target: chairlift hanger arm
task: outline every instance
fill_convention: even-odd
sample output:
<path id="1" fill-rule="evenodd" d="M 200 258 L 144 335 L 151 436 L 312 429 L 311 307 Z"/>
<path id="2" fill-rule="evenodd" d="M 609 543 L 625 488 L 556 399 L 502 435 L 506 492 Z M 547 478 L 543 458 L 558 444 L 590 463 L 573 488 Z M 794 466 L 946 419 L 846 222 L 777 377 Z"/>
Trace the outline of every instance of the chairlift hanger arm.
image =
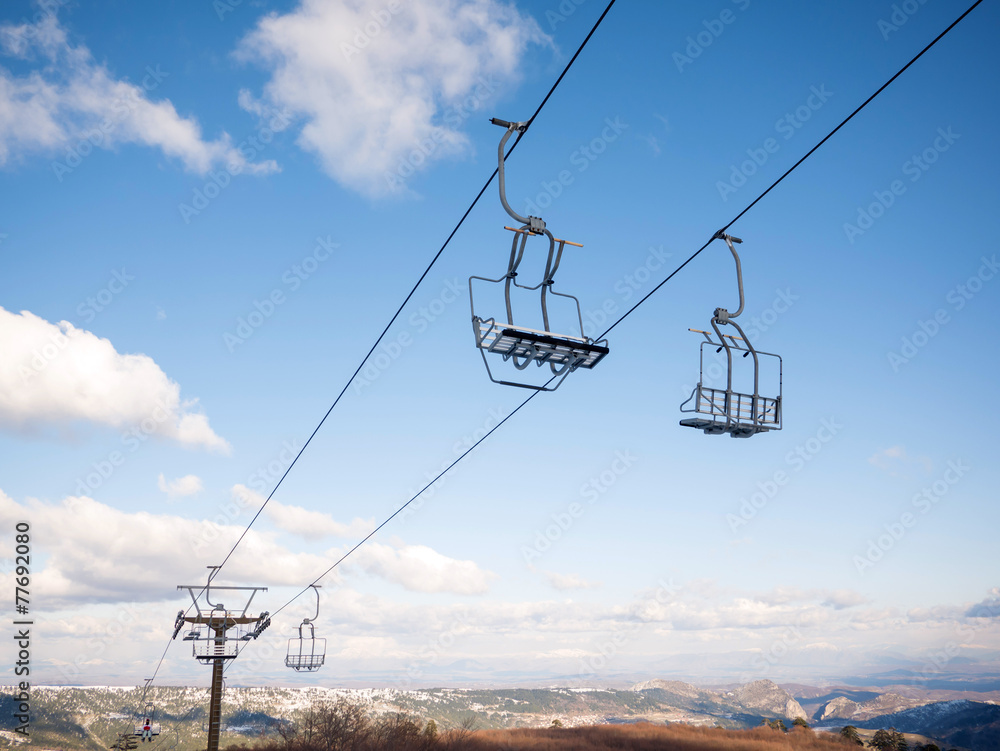
<path id="1" fill-rule="evenodd" d="M 515 212 L 510 206 L 506 198 L 505 189 L 505 174 L 504 170 L 505 156 L 505 147 L 509 137 L 516 131 L 522 134 L 527 128 L 528 122 L 509 122 L 495 118 L 491 118 L 492 123 L 508 129 L 500 141 L 498 148 L 498 180 L 500 199 L 503 206 L 507 213 L 518 222 L 529 227 L 533 233 L 539 233 L 545 229 L 545 223 L 540 217 L 524 217 Z"/>
<path id="2" fill-rule="evenodd" d="M 210 571 L 207 581 L 204 593 L 206 603 L 214 609 L 221 607 L 211 602 L 210 597 L 211 586 L 213 578 L 221 567 L 219 566 L 206 566 Z"/>
<path id="3" fill-rule="evenodd" d="M 318 590 L 322 585 L 310 584 L 309 586 L 313 588 L 315 592 L 316 596 L 316 610 L 315 614 L 312 619 L 304 619 L 304 622 L 310 622 L 314 621 L 318 619 L 320 607 L 320 596 Z"/>
<path id="4" fill-rule="evenodd" d="M 511 122 L 496 118 L 491 118 L 490 123 L 512 130 L 516 130 L 520 133 L 524 133 L 528 126 L 528 121 L 518 122 Z"/>
<path id="5" fill-rule="evenodd" d="M 729 313 L 727 309 L 721 307 L 716 309 L 715 313 L 715 317 L 722 324 L 728 323 L 730 319 L 738 317 L 743 312 L 744 306 L 744 295 L 741 264 L 740 260 L 733 243 L 742 244 L 742 239 L 726 234 L 720 229 L 712 239 L 724 239 L 734 258 L 736 265 L 739 296 L 739 309 L 734 313 Z"/>

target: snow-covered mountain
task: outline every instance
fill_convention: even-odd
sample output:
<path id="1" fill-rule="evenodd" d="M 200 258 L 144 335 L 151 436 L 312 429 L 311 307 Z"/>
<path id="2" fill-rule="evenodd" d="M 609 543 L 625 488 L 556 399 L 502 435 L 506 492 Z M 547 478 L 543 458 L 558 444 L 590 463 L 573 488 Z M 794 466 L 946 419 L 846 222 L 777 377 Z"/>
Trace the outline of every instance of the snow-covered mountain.
<path id="1" fill-rule="evenodd" d="M 573 688 L 513 689 L 395 689 L 287 688 L 275 687 L 227 688 L 223 702 L 223 746 L 247 741 L 249 737 L 274 732 L 282 723 L 295 722 L 314 704 L 345 699 L 373 714 L 403 713 L 421 721 L 433 720 L 442 729 L 455 727 L 472 717 L 480 728 L 545 727 L 557 719 L 565 726 L 625 721 L 678 722 L 735 728 L 759 725 L 763 719 L 783 719 L 789 726 L 794 719 L 808 717 L 802 705 L 790 692 L 767 679 L 718 691 L 678 681 L 651 680 L 626 689 Z M 894 693 L 878 694 L 846 691 L 855 698 L 832 695 L 815 709 L 811 721 L 836 726 L 851 724 L 867 728 L 894 727 L 902 731 L 918 733 L 970 749 L 1000 749 L 1000 705 L 976 701 L 923 702 Z M 102 751 L 122 732 L 129 732 L 145 709 L 141 690 L 110 687 L 35 687 L 31 695 L 33 745 Z M 156 687 L 147 695 L 170 751 L 194 751 L 205 746 L 203 727 L 207 714 L 208 690 L 204 688 Z M 0 744 L 12 746 L 24 740 L 11 732 L 14 698 L 11 689 L 0 689 Z"/>

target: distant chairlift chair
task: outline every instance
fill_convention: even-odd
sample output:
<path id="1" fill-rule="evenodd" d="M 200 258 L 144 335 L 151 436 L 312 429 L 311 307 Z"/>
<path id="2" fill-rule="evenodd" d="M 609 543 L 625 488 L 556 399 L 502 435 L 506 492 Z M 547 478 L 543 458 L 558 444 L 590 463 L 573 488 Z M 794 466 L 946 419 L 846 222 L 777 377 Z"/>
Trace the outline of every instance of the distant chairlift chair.
<path id="1" fill-rule="evenodd" d="M 298 638 L 290 638 L 288 644 L 288 649 L 285 660 L 285 665 L 297 671 L 315 672 L 325 663 L 326 638 L 316 638 L 315 633 L 314 620 L 318 618 L 319 612 L 319 585 L 311 585 L 315 591 L 317 596 L 316 615 L 311 619 L 306 617 L 298 628 Z M 303 631 L 308 627 L 308 637 Z"/>
<path id="2" fill-rule="evenodd" d="M 198 613 L 205 620 L 184 637 L 184 641 L 192 641 L 192 655 L 199 661 L 205 663 L 213 663 L 217 660 L 230 660 L 238 656 L 241 637 L 240 628 L 237 635 L 230 635 L 229 631 L 237 621 L 237 615 L 226 610 L 224 605 L 219 604 L 210 611 Z"/>
<path id="3" fill-rule="evenodd" d="M 478 347 L 490 378 L 494 383 L 538 390 L 555 391 L 569 373 L 581 368 L 591 369 L 610 352 L 605 341 L 595 342 L 584 334 L 581 308 L 577 297 L 551 290 L 566 244 L 577 247 L 582 245 L 564 240 L 557 240 L 539 217 L 523 217 L 512 210 L 505 196 L 504 151 L 506 142 L 514 131 L 524 132 L 527 123 L 512 123 L 494 118 L 490 122 L 508 128 L 498 146 L 498 178 L 501 203 L 509 215 L 524 226 L 518 228 L 504 227 L 514 233 L 507 272 L 502 278 L 494 279 L 471 275 L 469 282 L 473 329 Z M 528 286 L 516 283 L 517 271 L 523 257 L 528 236 L 543 235 L 550 241 L 543 279 L 538 285 Z M 506 324 L 499 323 L 495 318 L 481 318 L 476 313 L 473 291 L 473 279 L 494 284 L 503 283 L 506 306 Z M 512 286 L 531 291 L 540 289 L 543 331 L 515 325 L 511 299 Z M 547 299 L 549 294 L 571 299 L 576 304 L 580 337 L 553 333 L 550 326 Z M 494 378 L 486 353 L 500 354 L 504 362 L 510 361 L 518 371 L 523 371 L 532 363 L 539 367 L 548 364 L 552 377 L 542 384 Z M 555 386 L 546 385 L 556 378 Z"/>
<path id="4" fill-rule="evenodd" d="M 160 724 L 153 722 L 155 710 L 153 703 L 146 703 L 144 709 L 142 722 L 135 725 L 133 735 L 140 738 L 142 742 L 152 742 L 154 737 L 160 735 Z"/>
<path id="5" fill-rule="evenodd" d="M 782 376 L 782 359 L 776 354 L 757 351 L 734 319 L 742 313 L 744 308 L 744 295 L 740 260 L 733 243 L 742 243 L 741 239 L 727 235 L 720 231 L 715 239 L 724 239 L 735 260 L 739 293 L 739 309 L 731 314 L 724 308 L 717 308 L 710 323 L 719 341 L 713 340 L 709 332 L 690 329 L 704 335 L 707 341 L 701 342 L 701 351 L 699 381 L 691 395 L 681 406 L 681 412 L 696 412 L 699 416 L 682 419 L 680 425 L 700 429 L 707 434 L 727 433 L 734 438 L 746 438 L 760 433 L 781 429 Z M 720 352 L 725 348 L 727 360 L 725 390 L 704 385 L 704 353 L 706 344 Z M 733 350 L 742 353 L 742 357 L 752 356 L 754 365 L 753 394 L 745 394 L 733 390 Z M 778 368 L 778 395 L 774 397 L 761 396 L 759 392 L 760 356 L 776 358 Z M 730 324 L 740 333 L 739 337 L 723 334 L 718 326 Z M 693 401 L 693 407 L 684 408 Z"/>
<path id="6" fill-rule="evenodd" d="M 216 590 L 253 590 L 243 611 L 228 611 L 222 603 L 210 603 L 213 573 L 203 591 L 206 603 L 211 606 L 211 610 L 203 609 L 199 604 L 193 587 L 181 586 L 189 591 L 197 612 L 196 616 L 186 616 L 184 611 L 179 611 L 176 617 L 172 640 L 177 637 L 186 624 L 194 626 L 184 634 L 183 641 L 192 643 L 192 655 L 201 663 L 212 664 L 237 658 L 240 650 L 240 641 L 256 640 L 271 623 L 268 610 L 255 617 L 246 615 L 255 592 L 264 588 L 240 587 L 215 587 Z"/>

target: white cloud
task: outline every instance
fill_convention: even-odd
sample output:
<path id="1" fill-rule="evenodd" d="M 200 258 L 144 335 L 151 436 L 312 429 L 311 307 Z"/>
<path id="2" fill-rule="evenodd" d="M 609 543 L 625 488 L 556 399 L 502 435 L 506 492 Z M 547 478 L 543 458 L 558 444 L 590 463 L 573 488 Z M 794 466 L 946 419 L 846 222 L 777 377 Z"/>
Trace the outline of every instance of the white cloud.
<path id="1" fill-rule="evenodd" d="M 904 459 L 906 455 L 905 449 L 901 446 L 897 445 L 884 449 L 878 451 L 867 459 L 869 463 L 881 469 L 888 469 L 896 461 Z"/>
<path id="2" fill-rule="evenodd" d="M 198 493 L 204 488 L 201 479 L 194 475 L 187 475 L 173 480 L 167 481 L 164 474 L 160 473 L 158 479 L 158 486 L 161 491 L 166 493 L 169 497 L 182 497 L 194 495 Z"/>
<path id="3" fill-rule="evenodd" d="M 358 549 L 349 561 L 366 572 L 399 584 L 411 591 L 426 592 L 448 592 L 465 595 L 485 593 L 489 587 L 489 582 L 497 576 L 493 573 L 480 569 L 475 562 L 458 560 L 443 555 L 426 546 L 418 545 L 406 545 L 397 547 L 371 542 Z"/>
<path id="4" fill-rule="evenodd" d="M 32 500 L 20 505 L 0 490 L 0 528 L 13 529 L 16 522 L 31 518 L 32 540 L 37 556 L 47 557 L 45 566 L 32 575 L 32 593 L 50 610 L 79 604 L 159 601 L 177 598 L 177 584 L 196 585 L 205 583 L 205 566 L 218 563 L 245 530 L 243 518 L 224 525 L 172 515 L 122 511 L 85 496 L 69 497 L 57 504 Z M 452 559 L 427 547 L 368 543 L 347 560 L 357 569 L 419 592 L 448 592 L 461 595 L 484 593 L 495 575 L 479 568 L 474 562 Z M 236 549 L 218 580 L 256 585 L 301 587 L 312 581 L 343 553 L 335 548 L 320 555 L 299 552 L 279 545 L 274 534 L 250 530 Z M 321 583 L 334 589 L 341 582 L 337 570 Z M 12 540 L 0 542 L 0 558 L 12 554 Z"/>
<path id="5" fill-rule="evenodd" d="M 412 170 L 420 170 L 436 159 L 467 153 L 470 144 L 460 129 L 462 122 L 495 96 L 501 86 L 515 82 L 527 45 L 550 43 L 533 19 L 522 16 L 513 5 L 500 0 L 410 0 L 391 13 L 383 0 L 353 0 L 333 3 L 322 0 L 304 0 L 292 13 L 267 15 L 241 43 L 237 57 L 269 66 L 272 74 L 263 94 L 272 104 L 305 120 L 298 143 L 318 156 L 326 172 L 341 183 L 372 197 L 404 191 L 397 170 L 407 159 Z M 241 92 L 240 103 L 249 112 L 258 112 L 261 106 L 248 92 Z"/>
<path id="6" fill-rule="evenodd" d="M 0 349 L 5 355 L 0 361 L 0 425 L 29 430 L 43 426 L 83 420 L 120 428 L 131 428 L 137 441 L 154 434 L 189 446 L 229 452 L 229 444 L 212 430 L 205 415 L 191 410 L 196 400 L 181 401 L 179 384 L 170 380 L 150 356 L 118 353 L 110 342 L 65 321 L 53 324 L 27 311 L 15 314 L 0 307 Z"/>
<path id="7" fill-rule="evenodd" d="M 845 589 L 832 590 L 820 589 L 811 589 L 805 590 L 793 587 L 778 586 L 765 593 L 758 594 L 754 599 L 771 605 L 786 605 L 794 603 L 813 602 L 818 601 L 823 607 L 829 607 L 839 610 L 866 603 L 870 601 L 865 596 L 853 590 Z"/>
<path id="8" fill-rule="evenodd" d="M 1000 634 L 993 621 L 977 615 L 962 617 L 963 607 L 941 606 L 905 613 L 891 609 L 839 610 L 819 604 L 822 589 L 809 602 L 784 590 L 759 595 L 712 590 L 701 581 L 622 594 L 619 604 L 549 600 L 410 598 L 372 595 L 370 586 L 354 589 L 332 575 L 324 583 L 316 636 L 328 639 L 328 653 L 354 681 L 392 682 L 403 676 L 416 682 L 447 681 L 463 669 L 452 664 L 472 659 L 484 665 L 476 674 L 510 682 L 519 674 L 534 682 L 541 675 L 573 675 L 586 657 L 605 656 L 610 674 L 630 672 L 652 678 L 659 666 L 725 682 L 743 675 L 793 681 L 812 674 L 844 674 L 863 666 L 900 664 L 961 635 L 963 657 L 994 660 Z M 0 528 L 11 528 L 15 520 L 31 519 L 33 546 L 45 564 L 33 578 L 33 593 L 45 609 L 38 621 L 39 636 L 49 645 L 48 657 L 38 663 L 39 674 L 61 682 L 92 683 L 105 674 L 114 683 L 136 682 L 128 665 L 145 664 L 151 649 L 161 649 L 181 599 L 175 585 L 204 583 L 206 563 L 216 563 L 243 530 L 240 525 L 225 526 L 161 515 L 122 512 L 87 498 L 70 498 L 61 504 L 15 503 L 0 491 Z M 328 566 L 336 550 L 317 556 L 294 553 L 275 544 L 272 536 L 251 531 L 224 570 L 225 583 L 300 587 Z M 279 659 L 302 617 L 312 617 L 315 601 L 309 593 L 284 609 L 267 632 L 234 666 L 235 673 L 257 681 L 286 681 Z M 378 546 L 377 557 L 359 562 L 374 575 L 381 565 L 395 582 L 397 570 L 412 564 L 415 580 L 434 573 L 408 548 L 401 550 Z M 177 643 L 162 675 L 182 683 L 199 677 L 198 668 Z M 273 590 L 255 597 L 252 613 L 275 608 L 291 593 Z M 13 554 L 13 538 L 0 538 L 0 557 Z M 13 586 L 9 574 L 0 576 L 0 586 Z M 106 662 L 112 646 L 116 659 Z"/>
<path id="9" fill-rule="evenodd" d="M 215 140 L 206 141 L 196 120 L 180 116 L 169 99 L 153 101 L 148 97 L 170 74 L 155 65 L 137 73 L 138 84 L 114 77 L 105 65 L 97 63 L 86 46 L 73 46 L 55 14 L 47 14 L 35 23 L 0 25 L 0 53 L 31 63 L 42 62 L 23 76 L 0 67 L 0 166 L 13 156 L 31 153 L 55 154 L 68 149 L 88 153 L 93 146 L 108 149 L 127 142 L 157 148 L 170 157 L 178 159 L 188 171 L 204 174 L 214 167 L 226 166 L 234 172 L 265 173 L 277 170 L 276 162 L 248 163 L 225 133 Z"/>
<path id="10" fill-rule="evenodd" d="M 367 520 L 355 517 L 349 525 L 336 521 L 330 515 L 296 506 L 282 504 L 272 500 L 266 508 L 266 513 L 274 525 L 285 531 L 298 535 L 307 540 L 316 540 L 331 536 L 342 538 L 359 538 L 369 534 L 375 527 L 374 519 Z M 264 498 L 259 496 L 261 504 Z M 250 490 L 239 486 L 244 491 Z"/>
<path id="11" fill-rule="evenodd" d="M 849 608 L 859 605 L 868 603 L 871 600 L 860 593 L 853 590 L 839 589 L 828 593 L 822 604 L 827 607 L 831 607 L 838 610 Z"/>
<path id="12" fill-rule="evenodd" d="M 454 559 L 441 554 L 426 546 L 399 543 L 392 546 L 368 541 L 344 562 L 346 566 L 396 583 L 411 591 L 424 592 L 447 592 L 460 595 L 479 594 L 487 591 L 490 583 L 497 575 L 480 569 L 474 561 Z M 349 538 L 363 537 L 375 528 L 374 520 L 355 519 L 349 524 L 338 522 L 327 514 L 285 504 L 271 500 L 265 508 L 265 512 L 276 527 L 310 540 L 330 536 Z M 265 497 L 245 486 L 237 483 L 232 489 L 232 496 L 240 506 L 254 510 L 263 505 Z M 331 561 L 340 558 L 345 550 L 331 549 L 326 554 Z M 329 561 L 320 571 L 329 567 Z"/>
<path id="13" fill-rule="evenodd" d="M 12 529 L 16 520 L 31 519 L 33 547 L 38 557 L 47 557 L 45 566 L 32 575 L 32 591 L 47 610 L 83 603 L 107 603 L 175 600 L 178 584 L 195 585 L 205 582 L 205 565 L 217 564 L 222 554 L 229 550 L 244 528 L 238 525 L 219 526 L 210 522 L 160 514 L 120 511 L 86 496 L 70 497 L 55 505 L 32 500 L 21 506 L 0 491 L 0 525 Z M 226 579 L 249 584 L 300 585 L 325 568 L 326 558 L 314 555 L 288 552 L 266 535 L 250 531 L 222 573 Z"/>
<path id="14" fill-rule="evenodd" d="M 543 573 L 551 586 L 559 590 L 582 589 L 594 589 L 602 587 L 602 583 L 597 581 L 589 581 L 576 574 L 561 574 L 556 572 L 544 571 Z"/>
<path id="15" fill-rule="evenodd" d="M 933 464 L 930 458 L 925 456 L 911 457 L 902 445 L 897 445 L 885 449 L 881 449 L 867 459 L 870 464 L 886 472 L 891 476 L 898 477 L 903 470 L 908 470 L 911 466 L 918 465 L 925 474 L 932 471 Z"/>
<path id="16" fill-rule="evenodd" d="M 989 596 L 985 599 L 969 608 L 965 615 L 968 618 L 986 618 L 995 619 L 1000 618 L 1000 587 L 995 587 L 990 590 Z"/>

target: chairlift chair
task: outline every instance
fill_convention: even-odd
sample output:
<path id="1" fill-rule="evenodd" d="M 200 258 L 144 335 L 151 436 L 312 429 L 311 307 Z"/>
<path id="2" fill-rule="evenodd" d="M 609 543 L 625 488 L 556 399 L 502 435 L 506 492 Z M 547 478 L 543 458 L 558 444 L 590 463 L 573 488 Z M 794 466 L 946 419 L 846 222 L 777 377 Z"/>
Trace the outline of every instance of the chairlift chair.
<path id="1" fill-rule="evenodd" d="M 305 618 L 298 628 L 298 638 L 293 637 L 289 639 L 285 665 L 297 671 L 315 672 L 325 663 L 326 643 L 326 638 L 316 638 L 314 625 L 313 621 L 317 619 L 319 614 L 319 596 L 318 589 L 320 585 L 309 585 L 314 589 L 317 598 L 316 612 L 313 618 Z M 308 637 L 303 631 L 308 627 Z"/>
<path id="2" fill-rule="evenodd" d="M 509 215 L 521 224 L 520 228 L 504 227 L 514 233 L 506 275 L 496 279 L 472 275 L 469 280 L 470 302 L 474 335 L 489 376 L 494 383 L 538 390 L 554 391 L 570 373 L 580 368 L 591 369 L 609 353 L 606 340 L 596 342 L 585 335 L 579 300 L 574 296 L 553 290 L 554 276 L 559 267 L 566 246 L 583 247 L 578 243 L 555 238 L 540 217 L 522 217 L 510 207 L 505 194 L 504 151 L 507 140 L 515 131 L 524 133 L 527 123 L 512 123 L 494 118 L 490 121 L 507 129 L 498 146 L 498 178 L 501 203 Z M 533 286 L 517 283 L 518 269 L 523 258 L 528 238 L 534 236 L 548 237 L 548 253 L 542 282 Z M 495 284 L 503 284 L 506 307 L 506 323 L 499 322 L 495 317 L 483 318 L 476 314 L 473 280 Z M 533 291 L 540 290 L 541 313 L 544 331 L 515 324 L 511 296 L 512 287 Z M 494 377 L 487 353 L 499 354 L 504 362 L 510 361 L 517 371 L 523 371 L 533 363 L 538 367 L 548 364 L 552 376 L 543 385 Z M 576 307 L 580 336 L 553 333 L 548 308 L 548 295 L 554 295 L 572 300 Z M 557 378 L 556 384 L 550 387 L 546 384 Z"/>
<path id="3" fill-rule="evenodd" d="M 700 429 L 707 434 L 728 434 L 734 438 L 746 438 L 757 434 L 781 429 L 782 376 L 782 360 L 777 354 L 757 351 L 735 320 L 744 310 L 744 295 L 740 259 L 733 245 L 742 243 L 741 239 L 720 232 L 713 239 L 724 239 L 735 260 L 739 293 L 739 308 L 734 314 L 723 308 L 716 308 L 711 324 L 718 341 L 708 332 L 690 329 L 704 335 L 706 340 L 701 345 L 699 381 L 691 395 L 681 406 L 681 412 L 695 413 L 699 416 L 682 419 L 680 425 Z M 717 352 L 726 351 L 726 389 L 708 387 L 704 382 L 705 360 L 704 355 L 706 344 Z M 741 393 L 733 389 L 733 351 L 742 352 L 742 358 L 753 356 L 753 394 Z M 776 359 L 778 374 L 778 395 L 774 397 L 761 396 L 759 387 L 761 356 Z M 719 325 L 732 325 L 740 336 L 723 334 Z"/>
<path id="4" fill-rule="evenodd" d="M 326 638 L 316 638 L 314 624 L 307 618 L 299 627 L 299 637 L 289 639 L 287 652 L 284 665 L 298 671 L 315 672 L 325 663 Z M 304 628 L 308 628 L 308 636 L 303 634 Z"/>
<path id="5" fill-rule="evenodd" d="M 238 634 L 232 635 L 228 632 L 233 626 L 234 617 L 220 604 L 212 609 L 208 615 L 207 622 L 188 634 L 184 639 L 192 641 L 192 648 L 193 656 L 199 661 L 209 663 L 219 660 L 225 660 L 232 659 L 238 656 L 241 631 L 237 629 Z"/>
<path id="6" fill-rule="evenodd" d="M 141 742 L 152 742 L 154 736 L 160 735 L 160 724 L 153 721 L 155 716 L 155 707 L 150 701 L 145 704 L 141 722 L 135 725 L 133 735 L 140 738 Z"/>

